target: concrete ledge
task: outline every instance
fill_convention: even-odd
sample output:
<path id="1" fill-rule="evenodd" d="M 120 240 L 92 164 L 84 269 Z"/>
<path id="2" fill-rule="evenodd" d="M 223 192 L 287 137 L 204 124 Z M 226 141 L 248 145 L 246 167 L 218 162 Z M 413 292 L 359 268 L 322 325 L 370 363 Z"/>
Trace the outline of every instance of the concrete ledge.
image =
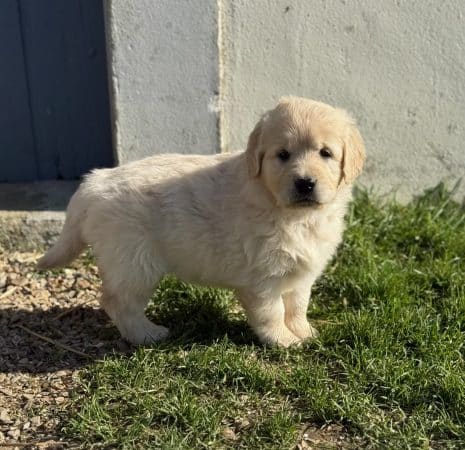
<path id="1" fill-rule="evenodd" d="M 0 184 L 0 251 L 39 251 L 50 246 L 54 241 L 60 232 L 64 221 L 66 208 L 69 200 L 79 185 L 76 181 L 55 181 L 24 184 Z"/>

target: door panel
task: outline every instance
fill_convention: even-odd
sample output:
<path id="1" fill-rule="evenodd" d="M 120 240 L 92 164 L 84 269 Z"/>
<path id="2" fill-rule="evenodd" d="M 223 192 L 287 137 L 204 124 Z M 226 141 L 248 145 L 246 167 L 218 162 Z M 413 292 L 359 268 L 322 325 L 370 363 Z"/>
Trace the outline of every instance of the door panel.
<path id="1" fill-rule="evenodd" d="M 38 176 L 29 102 L 28 88 L 25 70 L 20 20 L 18 5 L 16 0 L 2 0 L 0 7 L 0 137 L 0 181 L 11 180 L 34 179 Z"/>
<path id="2" fill-rule="evenodd" d="M 15 2 L 7 1 L 16 4 L 24 64 L 15 68 L 13 77 L 25 79 L 28 111 L 29 127 L 33 142 L 26 148 L 28 170 L 23 169 L 17 157 L 20 139 L 19 127 L 20 117 L 14 118 L 14 126 L 8 133 L 13 153 L 8 155 L 4 147 L 0 147 L 0 159 L 9 159 L 14 171 L 5 171 L 0 166 L 0 180 L 23 181 L 38 179 L 74 179 L 93 168 L 112 165 L 113 160 L 112 153 L 104 35 L 103 6 L 100 0 L 19 0 Z M 3 1 L 0 5 L 0 16 L 4 16 L 5 5 Z M 0 114 L 4 113 L 3 107 L 0 103 Z"/>

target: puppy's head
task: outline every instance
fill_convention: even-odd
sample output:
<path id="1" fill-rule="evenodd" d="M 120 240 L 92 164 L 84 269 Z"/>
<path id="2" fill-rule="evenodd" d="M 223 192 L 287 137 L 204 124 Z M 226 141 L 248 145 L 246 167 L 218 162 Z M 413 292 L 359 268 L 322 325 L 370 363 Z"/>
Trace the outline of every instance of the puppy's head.
<path id="1" fill-rule="evenodd" d="M 285 97 L 280 100 L 276 108 L 264 114 L 249 137 L 247 154 L 250 177 L 258 177 L 272 195 L 279 206 L 286 207 L 317 207 L 331 202 L 343 185 L 350 185 L 361 172 L 365 157 L 363 140 L 352 119 L 347 112 L 316 101 L 294 97 Z"/>

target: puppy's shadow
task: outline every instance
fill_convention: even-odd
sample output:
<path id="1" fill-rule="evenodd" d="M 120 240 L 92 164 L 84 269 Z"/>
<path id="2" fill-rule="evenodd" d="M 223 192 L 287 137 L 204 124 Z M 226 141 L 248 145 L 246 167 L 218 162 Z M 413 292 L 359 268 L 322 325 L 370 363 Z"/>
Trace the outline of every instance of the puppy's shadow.
<path id="1" fill-rule="evenodd" d="M 106 354 L 115 352 L 126 353 L 132 351 L 131 347 L 121 339 L 116 330 L 111 324 L 103 311 L 87 306 L 78 306 L 65 308 L 57 307 L 46 310 L 30 310 L 12 308 L 0 309 L 0 372 L 20 372 L 37 373 L 50 372 L 65 369 L 77 369 L 84 366 L 93 360 L 100 359 Z"/>
<path id="2" fill-rule="evenodd" d="M 184 299 L 184 291 L 179 291 L 180 295 L 173 295 L 168 303 L 155 301 L 148 307 L 148 317 L 156 323 L 162 324 L 170 329 L 170 337 L 164 342 L 164 347 L 189 347 L 195 344 L 209 345 L 226 337 L 229 342 L 238 345 L 245 345 L 257 342 L 255 337 L 247 324 L 245 316 L 237 312 L 232 312 L 236 309 L 232 302 L 227 302 L 208 293 L 193 303 L 187 294 Z M 193 289 L 202 290 L 194 287 Z"/>
<path id="3" fill-rule="evenodd" d="M 41 373 L 67 369 L 77 369 L 111 354 L 119 354 L 124 357 L 132 354 L 136 348 L 122 339 L 118 331 L 112 324 L 103 310 L 84 305 L 70 308 L 55 307 L 45 311 L 40 310 L 2 309 L 0 313 L 0 372 L 16 373 L 20 372 Z M 162 301 L 158 300 L 150 304 L 147 313 L 151 320 L 170 328 L 170 335 L 167 340 L 153 346 L 169 350 L 185 349 L 197 344 L 207 345 L 227 337 L 230 342 L 240 345 L 251 344 L 255 339 L 243 316 L 231 313 L 231 305 L 215 297 L 214 293 L 198 295 L 198 302 L 193 302 L 188 290 L 193 289 L 199 292 L 198 288 L 173 287 L 162 290 Z"/>

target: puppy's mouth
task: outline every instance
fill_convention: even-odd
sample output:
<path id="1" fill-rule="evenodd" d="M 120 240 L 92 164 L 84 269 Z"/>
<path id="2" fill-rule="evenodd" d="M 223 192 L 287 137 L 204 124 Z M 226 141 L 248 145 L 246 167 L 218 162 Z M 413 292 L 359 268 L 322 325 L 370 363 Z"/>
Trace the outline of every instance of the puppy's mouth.
<path id="1" fill-rule="evenodd" d="M 318 201 L 313 198 L 307 197 L 303 198 L 298 198 L 293 200 L 292 206 L 297 207 L 321 207 L 322 203 Z"/>

